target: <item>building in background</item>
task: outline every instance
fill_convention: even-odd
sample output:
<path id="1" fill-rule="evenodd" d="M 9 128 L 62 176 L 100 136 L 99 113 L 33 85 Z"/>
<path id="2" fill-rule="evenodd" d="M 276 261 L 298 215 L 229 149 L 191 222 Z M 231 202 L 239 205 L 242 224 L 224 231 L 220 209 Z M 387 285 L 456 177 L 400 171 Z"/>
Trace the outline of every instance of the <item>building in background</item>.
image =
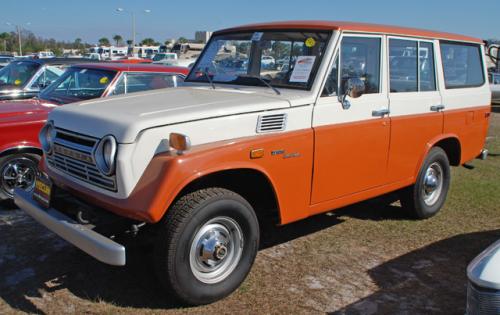
<path id="1" fill-rule="evenodd" d="M 210 38 L 212 34 L 212 32 L 206 31 L 196 31 L 195 34 L 195 41 L 198 42 L 206 44 Z"/>

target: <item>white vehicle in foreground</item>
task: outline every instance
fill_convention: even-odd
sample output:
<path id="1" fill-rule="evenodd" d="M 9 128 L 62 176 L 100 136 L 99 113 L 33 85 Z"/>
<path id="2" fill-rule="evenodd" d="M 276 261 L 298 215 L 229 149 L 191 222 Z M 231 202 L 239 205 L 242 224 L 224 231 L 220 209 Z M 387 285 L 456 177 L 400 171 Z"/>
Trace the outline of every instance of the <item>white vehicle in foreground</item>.
<path id="1" fill-rule="evenodd" d="M 469 265 L 467 269 L 467 275 L 469 282 L 467 292 L 467 306 L 466 315 L 495 315 L 500 314 L 500 240 L 490 246 L 475 258 Z"/>
<path id="2" fill-rule="evenodd" d="M 207 304 L 227 296 L 242 283 L 253 265 L 260 243 L 259 219 L 282 225 L 394 191 L 398 191 L 404 211 L 419 219 L 431 218 L 444 206 L 450 183 L 450 165 L 459 166 L 477 157 L 486 157 L 484 146 L 491 110 L 491 94 L 482 57 L 485 48 L 481 39 L 458 35 L 407 28 L 343 22 L 299 21 L 249 25 L 215 32 L 181 87 L 65 105 L 52 110 L 40 134 L 44 155 L 43 166 L 47 175 L 37 179 L 33 193 L 15 190 L 15 203 L 42 224 L 87 253 L 105 263 L 123 266 L 126 262 L 126 243 L 120 241 L 120 236 L 151 232 L 157 278 L 179 300 L 188 304 Z M 58 203 L 64 191 L 87 201 L 78 207 Z M 409 51 L 403 63 L 388 64 L 392 57 L 400 57 L 403 51 Z M 289 60 L 288 66 L 268 66 L 275 60 Z M 428 49 L 428 54 L 418 55 L 417 47 Z"/>

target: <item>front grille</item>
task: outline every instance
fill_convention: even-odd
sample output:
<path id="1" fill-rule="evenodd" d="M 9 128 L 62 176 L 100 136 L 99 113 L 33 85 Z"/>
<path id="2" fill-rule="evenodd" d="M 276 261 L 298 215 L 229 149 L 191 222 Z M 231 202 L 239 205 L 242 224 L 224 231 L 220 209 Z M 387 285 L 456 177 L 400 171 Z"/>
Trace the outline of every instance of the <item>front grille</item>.
<path id="1" fill-rule="evenodd" d="M 47 156 L 47 161 L 50 166 L 59 170 L 69 175 L 99 187 L 116 192 L 116 176 L 106 176 L 100 173 L 96 166 L 93 156 L 93 151 L 97 144 L 98 139 L 77 134 L 66 130 L 56 129 L 56 137 L 54 143 L 54 148 L 53 153 Z"/>
<path id="2" fill-rule="evenodd" d="M 469 282 L 467 292 L 467 307 L 466 314 L 469 315 L 490 315 L 488 314 L 496 315 L 500 314 L 500 290 L 488 289 L 479 287 Z"/>

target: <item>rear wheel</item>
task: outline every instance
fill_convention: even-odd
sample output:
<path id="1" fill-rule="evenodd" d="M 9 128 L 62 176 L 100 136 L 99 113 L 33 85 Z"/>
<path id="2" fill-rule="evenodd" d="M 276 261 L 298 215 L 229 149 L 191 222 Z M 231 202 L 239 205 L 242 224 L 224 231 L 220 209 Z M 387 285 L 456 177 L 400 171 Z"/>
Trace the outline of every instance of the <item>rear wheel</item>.
<path id="1" fill-rule="evenodd" d="M 433 216 L 438 213 L 444 204 L 450 184 L 450 168 L 448 158 L 444 150 L 438 147 L 434 147 L 430 151 L 423 164 L 420 170 L 415 184 L 401 191 L 401 200 L 402 206 L 410 211 L 414 217 L 421 219 L 425 219 Z"/>
<path id="2" fill-rule="evenodd" d="M 222 188 L 207 188 L 184 195 L 170 209 L 160 227 L 160 232 L 157 237 L 155 249 L 155 261 L 156 271 L 162 284 L 182 302 L 191 305 L 207 304 L 225 297 L 237 289 L 246 277 L 252 265 L 256 255 L 259 243 L 259 228 L 256 216 L 250 204 L 238 194 Z"/>
<path id="3" fill-rule="evenodd" d="M 36 177 L 38 173 L 38 165 L 40 158 L 38 155 L 21 153 L 22 154 L 13 154 L 0 158 L 0 200 L 11 199 L 13 198 L 13 193 L 15 188 L 21 188 L 27 191 L 32 191 L 34 187 Z"/>

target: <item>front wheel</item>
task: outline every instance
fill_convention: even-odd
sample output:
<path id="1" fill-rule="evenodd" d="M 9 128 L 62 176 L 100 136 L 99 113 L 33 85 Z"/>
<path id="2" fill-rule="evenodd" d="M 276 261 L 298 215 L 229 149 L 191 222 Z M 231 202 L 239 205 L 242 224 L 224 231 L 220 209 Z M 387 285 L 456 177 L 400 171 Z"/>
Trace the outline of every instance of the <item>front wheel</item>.
<path id="1" fill-rule="evenodd" d="M 0 158 L 0 200 L 13 199 L 14 188 L 21 188 L 27 191 L 33 190 L 36 176 L 38 173 L 38 163 L 40 159 L 40 156 L 32 154 L 13 154 Z"/>
<path id="2" fill-rule="evenodd" d="M 191 305 L 198 305 L 210 303 L 225 297 L 237 289 L 246 277 L 254 261 L 259 246 L 259 228 L 256 216 L 250 204 L 238 194 L 223 188 L 208 188 L 189 193 L 178 199 L 168 212 L 164 221 L 160 223 L 160 231 L 157 237 L 155 249 L 155 261 L 156 271 L 162 284 L 182 302 Z"/>
<path id="3" fill-rule="evenodd" d="M 413 216 L 419 219 L 425 219 L 433 216 L 438 213 L 444 204 L 450 185 L 450 167 L 448 158 L 444 150 L 438 147 L 434 147 L 430 151 L 425 160 L 420 170 L 415 184 L 401 191 L 401 202 L 402 206 L 411 212 Z"/>

